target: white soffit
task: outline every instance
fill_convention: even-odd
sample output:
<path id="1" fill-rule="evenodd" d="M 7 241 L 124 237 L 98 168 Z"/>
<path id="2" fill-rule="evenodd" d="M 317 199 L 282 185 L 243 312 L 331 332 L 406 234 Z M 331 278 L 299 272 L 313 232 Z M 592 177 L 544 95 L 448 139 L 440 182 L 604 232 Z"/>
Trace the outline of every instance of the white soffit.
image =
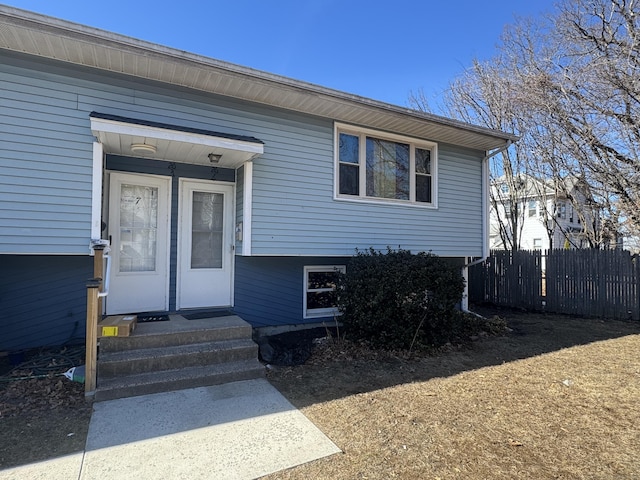
<path id="1" fill-rule="evenodd" d="M 165 83 L 309 114 L 342 122 L 384 130 L 424 139 L 454 144 L 485 151 L 501 147 L 509 140 L 516 141 L 517 136 L 390 104 L 197 55 L 97 29 L 14 8 L 0 5 L 0 48 L 26 54 Z"/>
<path id="2" fill-rule="evenodd" d="M 260 140 L 251 141 L 238 138 L 230 138 L 210 132 L 183 131 L 178 127 L 150 125 L 145 125 L 138 121 L 127 122 L 126 119 L 119 120 L 112 118 L 100 118 L 91 114 L 91 128 L 93 134 L 103 146 L 104 153 L 128 156 L 134 156 L 168 161 L 213 166 L 233 169 L 263 153 L 264 147 Z M 137 144 L 149 145 L 155 151 L 147 153 L 134 152 L 131 147 Z M 221 155 L 218 163 L 212 164 L 208 154 Z"/>

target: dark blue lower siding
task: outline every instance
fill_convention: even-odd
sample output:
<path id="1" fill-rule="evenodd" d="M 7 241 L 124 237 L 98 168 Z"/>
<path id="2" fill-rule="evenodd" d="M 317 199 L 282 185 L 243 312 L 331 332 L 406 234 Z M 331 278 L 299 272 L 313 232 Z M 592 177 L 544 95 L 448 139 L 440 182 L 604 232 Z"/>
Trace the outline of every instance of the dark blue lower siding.
<path id="1" fill-rule="evenodd" d="M 86 281 L 93 276 L 93 258 L 89 256 L 50 256 L 0 255 L 0 351 L 14 351 L 24 349 L 84 342 L 86 317 Z M 305 265 L 347 265 L 348 257 L 249 257 L 235 256 L 235 312 L 255 327 L 270 326 L 297 325 L 306 323 L 333 322 L 334 317 L 303 319 L 303 274 Z M 463 259 L 451 259 L 461 266 Z"/>
<path id="2" fill-rule="evenodd" d="M 267 326 L 296 325 L 305 323 L 332 322 L 334 317 L 303 319 L 303 284 L 304 265 L 346 265 L 349 259 L 344 257 L 333 258 L 321 257 L 249 257 L 235 256 L 235 302 L 234 311 L 245 320 L 255 327 Z"/>
<path id="3" fill-rule="evenodd" d="M 93 258 L 89 256 L 49 256 L 3 255 L 0 258 L 0 351 L 10 351 L 45 346 L 55 346 L 70 343 L 84 343 L 86 319 L 86 281 L 93 276 Z"/>

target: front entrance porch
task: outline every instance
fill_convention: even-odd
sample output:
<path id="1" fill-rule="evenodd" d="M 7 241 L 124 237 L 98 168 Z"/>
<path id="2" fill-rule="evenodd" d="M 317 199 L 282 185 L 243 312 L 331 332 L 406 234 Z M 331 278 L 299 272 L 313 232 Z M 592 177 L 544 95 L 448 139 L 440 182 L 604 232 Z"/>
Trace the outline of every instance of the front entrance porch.
<path id="1" fill-rule="evenodd" d="M 252 327 L 236 315 L 188 320 L 180 314 L 170 314 L 170 321 L 139 323 L 130 337 L 104 337 L 100 339 L 97 367 L 97 383 L 94 399 L 98 401 L 212 385 L 264 377 L 264 368 L 258 360 L 258 347 L 252 340 Z"/>
<path id="2" fill-rule="evenodd" d="M 93 147 L 93 165 L 91 242 L 111 245 L 109 267 L 106 285 L 109 295 L 104 300 L 105 311 L 108 315 L 138 311 L 173 311 L 195 308 L 233 306 L 233 266 L 236 242 L 249 236 L 250 228 L 243 230 L 241 219 L 236 233 L 236 223 L 245 213 L 236 211 L 236 170 L 240 167 L 250 170 L 252 161 L 264 152 L 264 143 L 254 137 L 210 131 L 183 125 L 174 125 L 93 112 L 90 115 L 92 132 L 96 138 Z M 241 204 L 250 209 L 250 201 Z"/>
<path id="3" fill-rule="evenodd" d="M 102 216 L 108 219 L 106 234 L 111 247 L 111 259 L 109 295 L 105 300 L 107 314 L 120 314 L 135 311 L 160 311 L 210 307 L 227 307 L 233 304 L 232 287 L 234 250 L 233 221 L 234 188 L 233 183 L 190 178 L 179 178 L 146 174 L 109 171 L 107 177 L 109 185 L 109 207 Z M 110 166 L 121 166 L 116 160 Z"/>

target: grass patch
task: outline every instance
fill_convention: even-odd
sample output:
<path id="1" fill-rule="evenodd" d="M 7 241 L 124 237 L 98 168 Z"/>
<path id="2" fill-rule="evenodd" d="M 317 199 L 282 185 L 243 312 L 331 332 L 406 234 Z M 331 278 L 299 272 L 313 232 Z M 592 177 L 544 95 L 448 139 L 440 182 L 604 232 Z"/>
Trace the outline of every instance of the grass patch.
<path id="1" fill-rule="evenodd" d="M 640 397 L 639 324 L 553 316 L 500 313 L 512 332 L 502 337 L 487 337 L 438 355 L 405 358 L 392 352 L 358 351 L 339 344 L 320 345 L 308 364 L 269 372 L 270 380 L 345 453 L 265 477 L 269 479 L 326 479 L 503 479 L 524 478 L 547 479 L 640 479 L 640 408 L 637 401 Z"/>

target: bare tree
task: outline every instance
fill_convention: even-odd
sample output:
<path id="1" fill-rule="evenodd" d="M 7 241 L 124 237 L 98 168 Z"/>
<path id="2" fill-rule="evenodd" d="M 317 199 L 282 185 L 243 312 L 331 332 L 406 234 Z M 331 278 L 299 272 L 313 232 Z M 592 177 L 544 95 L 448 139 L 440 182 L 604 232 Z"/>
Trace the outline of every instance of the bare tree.
<path id="1" fill-rule="evenodd" d="M 449 116 L 470 123 L 477 124 L 512 133 L 517 132 L 523 128 L 520 126 L 521 118 L 514 109 L 513 92 L 514 87 L 510 85 L 499 62 L 492 64 L 475 61 L 471 69 L 451 83 L 440 108 Z M 491 207 L 497 221 L 498 234 L 505 249 L 516 250 L 520 248 L 520 236 L 523 225 L 523 213 L 521 209 L 521 190 L 523 186 L 518 179 L 520 174 L 525 171 L 526 164 L 523 160 L 522 148 L 518 144 L 493 157 L 490 164 L 490 174 L 491 186 L 489 196 Z M 423 91 L 410 95 L 409 102 L 411 106 L 422 111 L 432 111 Z"/>
<path id="2" fill-rule="evenodd" d="M 509 193 L 492 194 L 491 202 L 494 208 L 508 206 L 515 215 L 505 218 L 499 228 L 505 247 L 518 249 L 521 217 L 518 208 L 523 193 L 517 181 L 520 175 L 530 175 L 553 185 L 553 195 L 564 198 L 579 218 L 582 232 L 591 247 L 611 246 L 622 226 L 631 235 L 640 236 L 640 4 L 634 0 L 566 0 L 552 16 L 536 19 L 519 19 L 505 29 L 496 57 L 488 62 L 476 61 L 468 71 L 451 83 L 441 106 L 443 113 L 462 120 L 521 135 L 520 141 L 502 155 L 495 157 L 491 169 L 493 182 L 506 182 Z M 546 201 L 547 190 L 539 193 L 544 205 L 545 225 L 550 236 L 553 229 L 562 228 L 557 219 L 555 203 Z M 414 107 L 429 110 L 424 94 L 411 95 L 410 102 Z M 576 179 L 583 183 L 585 199 L 575 194 Z M 570 231 L 564 236 L 571 241 Z"/>
<path id="3" fill-rule="evenodd" d="M 638 152 L 640 145 L 640 4 L 633 1 L 615 0 L 572 0 L 562 4 L 557 15 L 549 20 L 542 29 L 544 36 L 540 37 L 541 30 L 525 31 L 521 24 L 510 30 L 506 46 L 517 51 L 522 63 L 518 65 L 522 75 L 521 97 L 545 134 L 541 136 L 532 136 L 541 150 L 553 145 L 555 150 L 550 160 L 559 174 L 572 174 L 588 182 L 593 196 L 589 211 L 582 212 L 584 224 L 589 226 L 591 245 L 598 246 L 611 242 L 620 220 L 630 233 L 637 235 L 640 231 L 640 163 Z M 522 37 L 536 38 L 526 42 L 526 49 Z M 603 216 L 605 221 L 597 222 L 598 216 Z M 535 51 L 528 46 L 539 45 Z"/>

